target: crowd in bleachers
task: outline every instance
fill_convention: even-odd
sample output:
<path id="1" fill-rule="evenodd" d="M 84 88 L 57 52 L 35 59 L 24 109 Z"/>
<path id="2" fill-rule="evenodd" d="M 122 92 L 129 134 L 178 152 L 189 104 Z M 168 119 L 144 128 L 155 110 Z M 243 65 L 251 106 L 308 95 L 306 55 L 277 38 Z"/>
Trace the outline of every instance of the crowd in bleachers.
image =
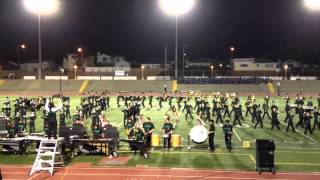
<path id="1" fill-rule="evenodd" d="M 180 84 L 256 84 L 267 83 L 271 81 L 269 79 L 261 78 L 190 78 L 186 79 L 179 79 L 178 82 Z"/>

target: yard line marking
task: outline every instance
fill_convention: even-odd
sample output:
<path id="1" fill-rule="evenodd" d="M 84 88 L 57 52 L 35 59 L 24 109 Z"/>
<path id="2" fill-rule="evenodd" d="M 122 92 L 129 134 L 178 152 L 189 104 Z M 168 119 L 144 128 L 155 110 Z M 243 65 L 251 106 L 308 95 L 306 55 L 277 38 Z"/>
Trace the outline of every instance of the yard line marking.
<path id="1" fill-rule="evenodd" d="M 277 151 L 275 152 L 286 153 L 294 153 L 301 154 L 299 153 L 304 154 L 320 154 L 320 152 L 305 152 L 301 151 L 303 152 L 299 151 Z"/>
<path id="2" fill-rule="evenodd" d="M 236 136 L 239 141 L 239 142 L 243 142 L 242 141 L 239 135 L 236 130 L 236 129 L 235 127 L 234 132 Z"/>
<path id="3" fill-rule="evenodd" d="M 275 164 L 282 165 L 294 165 L 301 166 L 299 165 L 306 166 L 320 166 L 320 164 L 306 163 L 287 163 L 279 162 L 275 162 Z"/>
<path id="4" fill-rule="evenodd" d="M 318 144 L 320 142 L 318 142 L 312 138 L 304 134 L 298 130 L 296 128 L 296 132 L 297 132 L 305 137 L 313 142 Z"/>
<path id="5" fill-rule="evenodd" d="M 302 148 L 296 147 L 277 147 L 277 149 L 289 149 L 302 150 L 311 149 L 316 150 L 320 149 L 320 148 L 304 148 L 300 147 Z"/>
<path id="6" fill-rule="evenodd" d="M 296 128 L 296 132 L 297 132 L 301 135 L 315 143 L 319 144 L 319 142 L 318 142 L 314 139 L 309 136 L 308 136 L 304 134 L 298 130 Z M 283 125 L 285 126 L 287 125 L 282 122 L 279 122 Z"/>
<path id="7" fill-rule="evenodd" d="M 253 163 L 256 164 L 256 161 L 253 156 L 249 154 L 249 156 Z"/>

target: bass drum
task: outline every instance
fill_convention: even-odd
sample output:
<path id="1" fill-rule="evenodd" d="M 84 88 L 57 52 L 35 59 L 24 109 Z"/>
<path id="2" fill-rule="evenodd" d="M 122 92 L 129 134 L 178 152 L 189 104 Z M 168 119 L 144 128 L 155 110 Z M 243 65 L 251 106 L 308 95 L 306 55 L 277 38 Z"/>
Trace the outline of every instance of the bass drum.
<path id="1" fill-rule="evenodd" d="M 151 137 L 152 146 L 155 147 L 159 147 L 160 145 L 160 135 L 158 134 L 153 133 Z"/>
<path id="2" fill-rule="evenodd" d="M 175 147 L 180 147 L 181 143 L 181 136 L 179 135 L 172 135 L 171 139 L 171 143 L 172 147 L 177 148 Z"/>
<path id="3" fill-rule="evenodd" d="M 191 139 L 194 143 L 200 144 L 204 143 L 207 139 L 208 135 L 208 130 L 203 126 L 196 126 L 192 128 L 189 135 Z"/>

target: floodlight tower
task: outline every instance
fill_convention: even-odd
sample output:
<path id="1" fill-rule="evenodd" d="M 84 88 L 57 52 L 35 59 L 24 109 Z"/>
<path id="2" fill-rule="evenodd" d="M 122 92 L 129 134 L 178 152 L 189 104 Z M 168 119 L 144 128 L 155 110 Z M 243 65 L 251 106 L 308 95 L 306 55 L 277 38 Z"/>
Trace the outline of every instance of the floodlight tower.
<path id="1" fill-rule="evenodd" d="M 178 79 L 178 17 L 190 11 L 194 6 L 196 2 L 196 0 L 159 0 L 159 4 L 161 9 L 167 14 L 175 17 L 175 60 L 175 79 Z"/>
<path id="2" fill-rule="evenodd" d="M 42 78 L 42 58 L 41 39 L 41 16 L 46 16 L 51 15 L 57 11 L 59 6 L 59 0 L 23 0 L 23 3 L 26 9 L 32 13 L 36 14 L 38 17 L 38 33 L 39 47 L 38 52 L 39 58 L 38 77 L 39 80 L 43 79 Z"/>
<path id="3" fill-rule="evenodd" d="M 305 6 L 309 8 L 311 10 L 315 10 L 313 11 L 320 10 L 320 1 L 318 0 L 304 0 Z"/>

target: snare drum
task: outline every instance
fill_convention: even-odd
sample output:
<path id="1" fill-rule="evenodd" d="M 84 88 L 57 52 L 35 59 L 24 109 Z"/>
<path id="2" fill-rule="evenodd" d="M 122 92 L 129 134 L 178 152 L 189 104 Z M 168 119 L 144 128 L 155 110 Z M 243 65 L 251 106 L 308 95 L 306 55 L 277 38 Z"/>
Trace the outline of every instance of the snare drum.
<path id="1" fill-rule="evenodd" d="M 190 132 L 189 135 L 191 139 L 194 143 L 200 144 L 204 143 L 207 139 L 208 135 L 208 131 L 204 126 L 200 125 L 193 127 Z"/>
<path id="2" fill-rule="evenodd" d="M 156 147 L 160 146 L 160 135 L 159 134 L 155 134 L 153 133 L 151 137 L 152 146 L 155 147 Z"/>
<path id="3" fill-rule="evenodd" d="M 180 147 L 181 143 L 181 136 L 179 135 L 172 135 L 171 138 L 171 143 L 172 147 Z"/>

